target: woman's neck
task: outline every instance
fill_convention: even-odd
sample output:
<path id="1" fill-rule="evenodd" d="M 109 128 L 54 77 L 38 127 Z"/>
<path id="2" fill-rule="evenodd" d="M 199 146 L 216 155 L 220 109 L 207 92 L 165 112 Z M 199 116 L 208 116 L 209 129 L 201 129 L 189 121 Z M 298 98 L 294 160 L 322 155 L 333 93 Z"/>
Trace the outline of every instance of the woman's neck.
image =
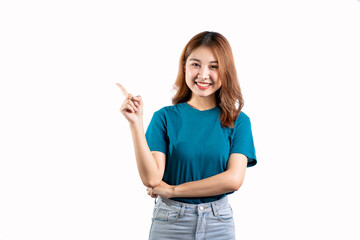
<path id="1" fill-rule="evenodd" d="M 199 110 L 208 110 L 213 108 L 217 106 L 216 100 L 214 94 L 214 97 L 195 97 L 193 96 L 187 103 L 193 107 Z"/>

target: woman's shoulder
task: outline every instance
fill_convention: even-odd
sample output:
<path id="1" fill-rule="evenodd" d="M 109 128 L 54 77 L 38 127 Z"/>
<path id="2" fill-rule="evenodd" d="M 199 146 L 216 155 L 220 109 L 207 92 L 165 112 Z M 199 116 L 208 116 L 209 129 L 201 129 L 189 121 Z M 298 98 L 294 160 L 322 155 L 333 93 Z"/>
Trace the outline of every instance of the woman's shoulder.
<path id="1" fill-rule="evenodd" d="M 239 114 L 238 119 L 241 119 L 239 120 L 244 119 L 249 119 L 249 117 L 245 112 L 241 111 Z"/>
<path id="2" fill-rule="evenodd" d="M 165 115 L 177 113 L 183 109 L 183 103 L 178 104 L 165 106 L 161 108 L 154 112 L 161 115 Z"/>
<path id="3" fill-rule="evenodd" d="M 249 123 L 250 122 L 250 118 L 245 112 L 241 111 L 238 116 L 236 120 L 235 121 L 235 126 L 238 126 L 245 123 Z"/>
<path id="4" fill-rule="evenodd" d="M 162 107 L 154 112 L 153 114 L 153 118 L 155 121 L 159 121 L 164 123 L 166 124 L 169 122 L 175 121 L 177 119 L 182 115 L 181 113 L 182 109 L 181 111 L 182 106 L 179 104 L 175 104 L 177 105 L 170 105 Z"/>

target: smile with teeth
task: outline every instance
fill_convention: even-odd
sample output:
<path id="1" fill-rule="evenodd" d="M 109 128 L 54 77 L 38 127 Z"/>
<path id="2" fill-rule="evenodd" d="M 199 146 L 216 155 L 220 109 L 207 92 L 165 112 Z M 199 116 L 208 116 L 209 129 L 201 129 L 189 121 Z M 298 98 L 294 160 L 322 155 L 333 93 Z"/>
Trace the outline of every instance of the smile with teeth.
<path id="1" fill-rule="evenodd" d="M 204 83 L 196 82 L 197 85 L 203 87 L 207 87 L 211 85 L 211 83 Z"/>

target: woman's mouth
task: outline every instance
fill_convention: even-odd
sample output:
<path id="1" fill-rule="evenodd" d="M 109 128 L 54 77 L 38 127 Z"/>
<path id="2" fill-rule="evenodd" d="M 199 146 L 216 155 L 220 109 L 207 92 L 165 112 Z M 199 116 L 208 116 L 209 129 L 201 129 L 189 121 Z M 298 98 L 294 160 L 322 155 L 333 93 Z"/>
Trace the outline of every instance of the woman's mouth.
<path id="1" fill-rule="evenodd" d="M 197 82 L 196 83 L 197 87 L 200 89 L 204 90 L 208 88 L 210 88 L 208 87 L 212 84 L 211 83 Z"/>

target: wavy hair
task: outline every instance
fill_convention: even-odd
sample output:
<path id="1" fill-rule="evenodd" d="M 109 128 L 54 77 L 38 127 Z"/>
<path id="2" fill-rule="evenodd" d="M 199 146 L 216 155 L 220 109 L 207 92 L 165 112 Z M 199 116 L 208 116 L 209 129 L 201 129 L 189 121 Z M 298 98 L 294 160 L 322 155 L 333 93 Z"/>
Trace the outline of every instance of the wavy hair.
<path id="1" fill-rule="evenodd" d="M 244 102 L 236 72 L 234 60 L 231 47 L 229 43 L 225 37 L 219 33 L 215 32 L 204 31 L 194 36 L 186 45 L 182 52 L 179 62 L 179 68 L 177 78 L 174 85 L 175 94 L 172 99 L 172 104 L 177 104 L 186 102 L 190 100 L 192 95 L 191 91 L 187 85 L 185 79 L 185 65 L 188 57 L 197 47 L 209 47 L 213 52 L 218 61 L 218 67 L 219 75 L 222 85 L 215 93 L 217 105 L 220 110 L 220 117 L 221 127 L 228 127 L 233 128 L 236 119 L 243 108 Z"/>

